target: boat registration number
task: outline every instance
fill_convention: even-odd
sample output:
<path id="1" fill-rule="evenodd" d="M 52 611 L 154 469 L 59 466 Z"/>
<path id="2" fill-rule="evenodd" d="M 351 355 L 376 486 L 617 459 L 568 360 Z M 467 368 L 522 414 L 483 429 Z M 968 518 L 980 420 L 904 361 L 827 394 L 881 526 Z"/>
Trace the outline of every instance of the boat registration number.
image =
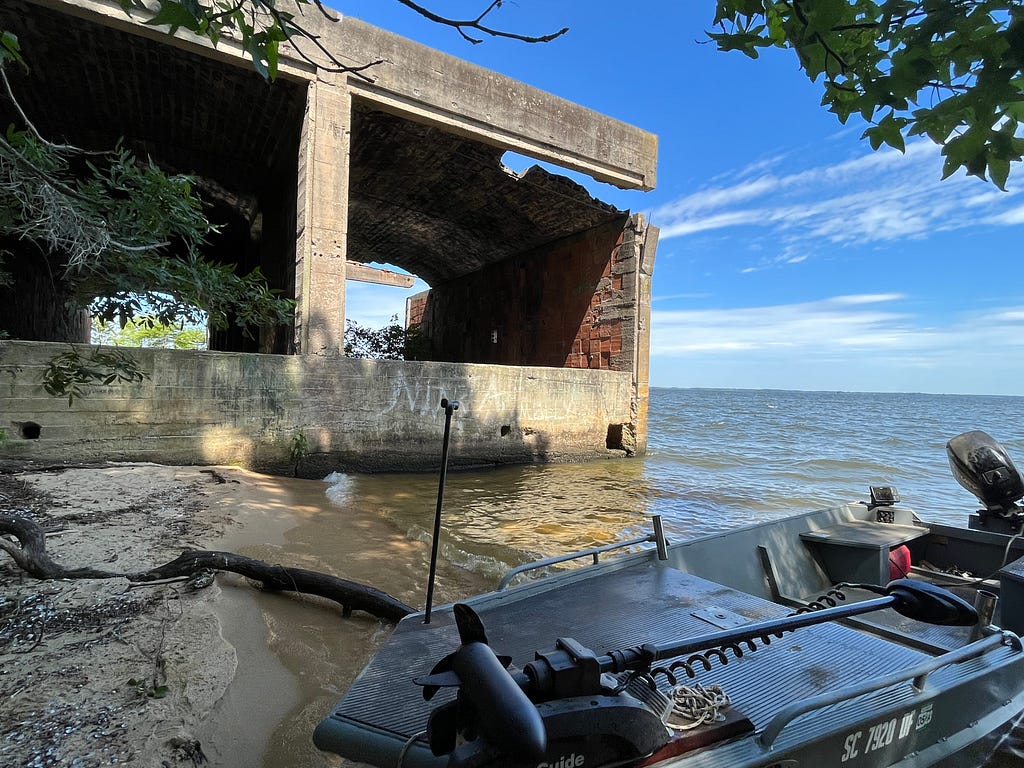
<path id="1" fill-rule="evenodd" d="M 866 729 L 858 730 L 847 735 L 844 741 L 841 762 L 846 763 L 890 746 L 907 738 L 912 732 L 923 729 L 931 722 L 933 705 L 929 703 L 917 710 L 913 710 L 872 725 Z"/>

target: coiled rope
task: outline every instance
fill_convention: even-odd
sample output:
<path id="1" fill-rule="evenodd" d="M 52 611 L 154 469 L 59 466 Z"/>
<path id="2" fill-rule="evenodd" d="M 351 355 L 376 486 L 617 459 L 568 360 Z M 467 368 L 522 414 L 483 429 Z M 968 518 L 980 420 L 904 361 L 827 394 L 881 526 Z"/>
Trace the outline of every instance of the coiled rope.
<path id="1" fill-rule="evenodd" d="M 723 711 L 728 709 L 732 704 L 731 700 L 719 685 L 704 686 L 697 684 L 690 686 L 681 684 L 673 687 L 669 692 L 672 707 L 665 725 L 670 728 L 679 731 L 688 730 L 706 724 L 723 721 L 725 717 Z"/>

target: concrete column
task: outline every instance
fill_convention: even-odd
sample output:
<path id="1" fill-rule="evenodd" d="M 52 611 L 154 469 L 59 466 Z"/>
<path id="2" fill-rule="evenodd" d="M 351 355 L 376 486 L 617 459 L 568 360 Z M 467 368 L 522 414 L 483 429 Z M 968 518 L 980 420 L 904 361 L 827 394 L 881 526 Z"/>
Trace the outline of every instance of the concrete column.
<path id="1" fill-rule="evenodd" d="M 346 245 L 348 207 L 348 177 L 351 128 L 351 99 L 346 86 L 317 80 L 310 85 L 299 154 L 298 211 L 296 259 L 296 348 L 302 354 L 333 355 L 342 354 L 344 345 L 345 311 Z"/>
<path id="2" fill-rule="evenodd" d="M 634 416 L 636 428 L 636 451 L 640 454 L 646 453 L 648 430 L 651 307 L 652 299 L 652 280 L 656 250 L 660 232 L 659 228 L 647 223 L 641 214 L 635 216 L 637 224 L 636 230 L 639 238 L 638 259 L 636 272 L 635 357 L 633 366 L 634 378 Z"/>

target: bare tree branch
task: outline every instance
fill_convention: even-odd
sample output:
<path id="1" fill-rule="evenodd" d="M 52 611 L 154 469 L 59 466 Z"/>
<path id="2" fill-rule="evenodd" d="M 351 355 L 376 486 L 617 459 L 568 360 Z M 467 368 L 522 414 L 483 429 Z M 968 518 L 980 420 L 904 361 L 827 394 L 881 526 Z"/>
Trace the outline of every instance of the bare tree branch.
<path id="1" fill-rule="evenodd" d="M 24 515 L 0 514 L 0 549 L 8 553 L 22 570 L 39 579 L 106 579 L 123 577 L 134 583 L 146 583 L 193 574 L 205 570 L 229 571 L 259 582 L 266 589 L 274 591 L 290 591 L 323 597 L 341 605 L 346 617 L 354 610 L 360 610 L 396 623 L 415 609 L 375 588 L 328 574 L 268 563 L 228 552 L 197 550 L 187 550 L 174 560 L 142 572 L 128 573 L 106 571 L 88 567 L 69 569 L 53 560 L 46 551 L 44 531 L 35 521 Z M 14 535 L 17 544 L 1 537 L 7 534 Z"/>
<path id="2" fill-rule="evenodd" d="M 466 30 L 474 30 L 493 37 L 512 39 L 529 43 L 540 43 L 549 42 L 567 33 L 569 28 L 565 27 L 556 32 L 539 36 L 531 36 L 514 33 L 486 26 L 483 22 L 488 15 L 503 4 L 503 0 L 493 0 L 487 8 L 478 16 L 474 19 L 458 20 L 447 18 L 431 11 L 413 0 L 396 0 L 401 4 L 407 7 L 431 21 L 443 25 L 453 27 L 469 42 L 475 44 L 482 42 L 482 38 L 476 38 L 469 35 Z"/>

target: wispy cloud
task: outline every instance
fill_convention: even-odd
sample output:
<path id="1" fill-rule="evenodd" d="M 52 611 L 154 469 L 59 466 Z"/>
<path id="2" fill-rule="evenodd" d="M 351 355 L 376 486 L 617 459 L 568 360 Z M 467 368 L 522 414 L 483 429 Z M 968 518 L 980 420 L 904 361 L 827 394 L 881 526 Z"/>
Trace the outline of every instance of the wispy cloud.
<path id="1" fill-rule="evenodd" d="M 753 226 L 778 239 L 783 248 L 799 250 L 801 244 L 826 242 L 849 245 L 922 238 L 941 232 L 981 225 L 1012 226 L 1024 224 L 1024 208 L 1014 190 L 1004 193 L 977 179 L 960 174 L 942 181 L 939 177 L 941 162 L 936 145 L 924 140 L 909 143 L 906 154 L 883 150 L 833 164 L 799 167 L 800 155 L 792 154 L 765 159 L 736 173 L 734 184 L 717 183 L 652 210 L 652 220 L 661 227 L 661 239 Z M 803 259 L 774 259 L 774 265 Z"/>
<path id="2" fill-rule="evenodd" d="M 831 390 L 956 392 L 986 394 L 1022 394 L 1018 364 L 1024 345 L 1024 306 L 1003 307 L 952 315 L 944 325 L 924 324 L 912 312 L 904 310 L 913 300 L 896 294 L 864 294 L 796 304 L 700 311 L 654 312 L 652 319 L 652 383 L 656 386 L 741 386 Z"/>
<path id="3" fill-rule="evenodd" d="M 702 353 L 809 348 L 833 350 L 837 347 L 875 347 L 896 345 L 906 333 L 914 333 L 909 316 L 880 306 L 894 303 L 905 297 L 899 294 L 836 296 L 825 300 L 793 304 L 729 309 L 664 311 L 652 311 L 652 354 L 674 356 Z"/>
<path id="4" fill-rule="evenodd" d="M 940 365 L 958 358 L 968 362 L 990 357 L 1016 357 L 1024 343 L 1024 306 L 1014 306 L 962 313 L 941 327 L 925 323 L 902 307 L 911 303 L 905 295 L 895 293 L 845 295 L 812 302 L 731 309 L 656 311 L 652 313 L 652 354 L 666 357 L 705 358 L 743 351 L 749 362 L 768 356 L 793 361 L 811 356 L 848 358 L 853 352 L 896 357 L 905 362 L 913 360 L 916 365 Z M 999 344 L 993 344 L 992 328 L 1000 328 Z"/>

